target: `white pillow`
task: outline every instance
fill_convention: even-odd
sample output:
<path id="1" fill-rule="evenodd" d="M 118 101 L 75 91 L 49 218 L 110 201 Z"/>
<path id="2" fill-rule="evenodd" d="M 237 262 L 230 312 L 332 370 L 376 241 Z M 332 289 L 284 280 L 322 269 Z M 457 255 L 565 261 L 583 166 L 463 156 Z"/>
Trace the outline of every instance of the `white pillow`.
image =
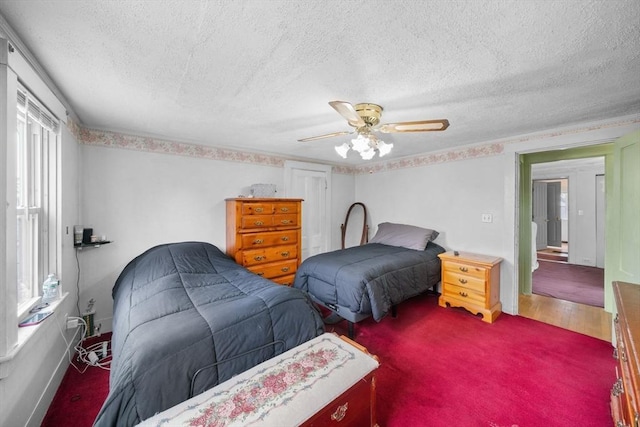
<path id="1" fill-rule="evenodd" d="M 378 229 L 375 235 L 368 243 L 378 243 L 387 245 L 404 247 L 416 250 L 424 250 L 428 242 L 434 240 L 439 234 L 437 231 L 420 227 L 409 225 L 385 222 L 378 225 Z"/>

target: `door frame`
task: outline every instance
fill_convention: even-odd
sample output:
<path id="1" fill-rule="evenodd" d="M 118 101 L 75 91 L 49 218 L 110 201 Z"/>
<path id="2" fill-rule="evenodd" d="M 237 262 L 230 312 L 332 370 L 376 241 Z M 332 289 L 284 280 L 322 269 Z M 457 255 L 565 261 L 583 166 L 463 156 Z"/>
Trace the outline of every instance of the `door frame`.
<path id="1" fill-rule="evenodd" d="M 324 235 L 323 244 L 324 250 L 328 251 L 331 246 L 331 212 L 332 188 L 331 184 L 332 170 L 332 166 L 323 164 L 312 163 L 290 160 L 286 160 L 284 166 L 284 191 L 285 197 L 297 197 L 301 196 L 291 194 L 293 186 L 293 171 L 296 170 L 310 171 L 316 173 L 320 172 L 324 173 L 326 185 L 325 190 L 325 204 L 324 215 L 320 216 L 325 219 L 323 226 L 325 231 Z M 304 215 L 304 202 L 302 202 L 303 210 L 302 215 Z"/>
<path id="2" fill-rule="evenodd" d="M 532 191 L 531 164 L 544 163 L 561 160 L 567 160 L 594 157 L 605 157 L 605 176 L 612 176 L 613 168 L 613 158 L 614 146 L 612 141 L 596 145 L 558 150 L 522 154 L 518 154 L 519 176 L 518 196 L 519 206 L 517 218 L 518 260 L 518 270 L 517 274 L 518 284 L 518 294 L 525 294 L 530 295 L 532 291 L 532 233 L 531 229 L 532 207 Z M 610 198 L 612 197 L 612 180 L 605 178 L 605 198 L 606 208 L 605 217 L 607 217 L 611 208 Z M 607 292 L 605 292 L 605 310 L 611 311 L 611 302 L 607 300 Z"/>

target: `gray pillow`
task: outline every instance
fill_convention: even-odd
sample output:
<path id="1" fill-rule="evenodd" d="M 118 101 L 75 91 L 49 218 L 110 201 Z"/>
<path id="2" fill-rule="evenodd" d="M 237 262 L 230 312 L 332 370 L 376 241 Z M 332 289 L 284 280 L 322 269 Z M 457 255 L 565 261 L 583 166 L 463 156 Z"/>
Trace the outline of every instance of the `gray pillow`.
<path id="1" fill-rule="evenodd" d="M 378 225 L 378 229 L 375 235 L 368 243 L 379 243 L 394 246 L 398 246 L 418 250 L 424 250 L 428 242 L 434 240 L 439 234 L 437 231 L 420 227 L 409 225 L 385 222 Z"/>

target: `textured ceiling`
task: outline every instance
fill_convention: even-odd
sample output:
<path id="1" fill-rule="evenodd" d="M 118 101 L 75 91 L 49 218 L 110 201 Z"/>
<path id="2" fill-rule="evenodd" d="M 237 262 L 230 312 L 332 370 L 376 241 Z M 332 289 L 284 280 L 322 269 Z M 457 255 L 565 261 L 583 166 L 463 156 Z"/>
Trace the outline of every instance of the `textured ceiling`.
<path id="1" fill-rule="evenodd" d="M 299 2 L 290 0 L 192 1 L 177 0 L 47 1 L 0 1 L 0 13 L 49 74 L 84 127 L 207 145 L 263 152 L 336 163 L 361 164 L 362 160 L 353 152 L 345 162 L 336 155 L 332 147 L 350 139 L 349 135 L 300 144 L 296 139 L 352 129 L 327 103 L 332 100 L 378 103 L 384 107 L 382 123 L 447 118 L 452 124 L 445 132 L 409 133 L 382 136 L 396 146 L 390 157 L 403 157 L 570 125 L 640 113 L 640 0 L 569 1 L 485 0 L 386 1 L 368 0 Z"/>

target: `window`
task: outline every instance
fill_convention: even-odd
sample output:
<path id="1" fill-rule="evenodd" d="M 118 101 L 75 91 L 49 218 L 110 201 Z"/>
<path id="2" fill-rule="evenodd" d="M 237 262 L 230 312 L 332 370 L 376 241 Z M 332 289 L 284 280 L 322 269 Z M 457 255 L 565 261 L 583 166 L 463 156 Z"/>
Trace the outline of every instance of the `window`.
<path id="1" fill-rule="evenodd" d="M 17 197 L 16 202 L 17 293 L 18 313 L 24 312 L 39 298 L 41 290 L 40 285 L 49 273 L 57 273 L 59 264 L 58 247 L 59 230 L 58 173 L 59 144 L 58 123 L 48 111 L 32 96 L 21 87 L 18 91 L 17 114 L 16 176 Z"/>

